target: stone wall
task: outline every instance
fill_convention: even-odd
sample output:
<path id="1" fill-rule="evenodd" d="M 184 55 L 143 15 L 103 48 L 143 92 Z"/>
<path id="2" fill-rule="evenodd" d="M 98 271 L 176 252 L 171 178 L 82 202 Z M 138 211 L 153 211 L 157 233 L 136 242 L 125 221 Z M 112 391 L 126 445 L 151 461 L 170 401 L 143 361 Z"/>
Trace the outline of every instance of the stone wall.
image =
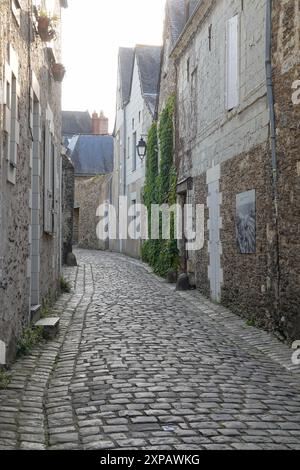
<path id="1" fill-rule="evenodd" d="M 271 179 L 271 158 L 268 142 L 262 146 L 258 146 L 246 154 L 242 154 L 228 161 L 221 165 L 221 181 L 220 181 L 222 196 L 221 212 L 222 222 L 221 236 L 222 250 L 221 263 L 223 271 L 222 303 L 241 315 L 254 321 L 259 326 L 269 329 L 278 329 L 279 325 L 277 315 L 275 314 L 277 285 L 278 281 L 275 261 L 276 247 L 275 229 L 273 219 L 273 207 Z M 256 246 L 255 253 L 241 254 L 238 248 L 236 233 L 236 195 L 251 190 L 255 190 L 256 196 Z"/>
<path id="2" fill-rule="evenodd" d="M 70 158 L 65 154 L 62 155 L 62 260 L 65 264 L 67 260 L 67 254 L 72 253 L 73 235 L 73 225 L 74 203 L 75 181 L 74 166 Z"/>
<path id="3" fill-rule="evenodd" d="M 55 297 L 60 273 L 60 157 L 60 142 L 61 128 L 60 105 L 61 85 L 53 80 L 49 71 L 51 56 L 37 34 L 33 25 L 34 19 L 30 2 L 20 1 L 20 25 L 12 13 L 10 0 L 0 2 L 0 96 L 5 96 L 3 89 L 5 85 L 3 73 L 8 62 L 8 44 L 12 47 L 17 59 L 18 77 L 20 92 L 17 116 L 20 128 L 16 138 L 19 140 L 15 171 L 4 155 L 6 142 L 4 131 L 4 121 L 5 103 L 1 102 L 0 115 L 1 139 L 0 178 L 1 212 L 0 229 L 0 339 L 4 341 L 7 347 L 8 363 L 13 359 L 17 341 L 23 329 L 30 322 L 30 305 L 37 302 L 31 295 L 31 286 L 35 280 L 38 287 L 38 300 L 40 304 L 46 296 Z M 52 110 L 54 142 L 58 155 L 54 168 L 55 181 L 54 202 L 54 230 L 52 235 L 47 235 L 44 231 L 44 152 L 45 124 L 47 108 Z M 32 99 L 35 94 L 39 101 L 38 122 L 32 123 L 33 101 L 29 99 L 30 86 Z M 60 38 L 58 37 L 54 48 L 57 60 L 60 61 Z M 34 253 L 32 247 L 33 240 L 39 240 L 38 253 Z M 32 216 L 34 210 L 37 215 L 37 224 L 32 226 Z M 33 177 L 38 191 L 34 200 L 33 187 Z M 8 174 L 15 174 L 15 182 L 8 181 Z M 60 13 L 60 1 L 56 1 L 56 13 Z M 31 44 L 27 42 L 30 34 Z M 33 142 L 34 133 L 37 139 Z M 33 159 L 34 154 L 38 157 Z"/>
<path id="4" fill-rule="evenodd" d="M 298 100 L 292 98 L 297 83 L 300 79 L 300 0 L 279 0 L 273 3 L 273 76 L 275 91 L 275 101 L 276 123 L 278 169 L 278 199 L 280 282 L 280 314 L 281 326 L 288 338 L 295 339 L 300 339 L 300 156 L 299 152 L 300 146 L 300 93 L 298 93 Z M 298 91 L 300 87 L 300 82 L 298 82 Z"/>
<path id="5" fill-rule="evenodd" d="M 243 1 L 243 9 L 238 1 L 224 2 L 208 2 L 204 0 L 174 52 L 177 66 L 176 161 L 180 181 L 193 176 L 193 198 L 195 204 L 205 204 L 205 243 L 202 250 L 189 253 L 187 269 L 195 277 L 197 288 L 210 297 L 213 292 L 212 261 L 216 256 L 215 249 L 219 253 L 218 276 L 220 283 L 220 301 L 237 313 L 249 319 L 262 328 L 279 332 L 288 340 L 300 338 L 300 249 L 299 245 L 300 201 L 299 179 L 300 99 L 297 105 L 291 101 L 296 81 L 300 79 L 299 26 L 300 12 L 299 0 L 281 0 L 273 3 L 273 71 L 275 98 L 278 170 L 278 215 L 276 219 L 276 206 L 273 189 L 272 157 L 270 147 L 270 127 L 269 108 L 266 93 L 265 52 L 266 1 Z M 239 106 L 227 112 L 225 104 L 225 21 L 238 12 L 241 38 L 240 49 Z M 253 253 L 241 253 L 237 245 L 237 195 L 255 190 L 255 203 L 256 245 Z M 216 178 L 218 221 L 212 227 L 210 184 Z M 187 80 L 187 63 L 192 74 L 196 74 L 198 80 Z M 208 47 L 208 32 L 210 24 L 212 33 L 211 52 Z M 212 245 L 216 232 L 219 238 L 216 248 Z"/>
<path id="6" fill-rule="evenodd" d="M 109 248 L 109 243 L 98 239 L 97 234 L 97 226 L 100 220 L 100 218 L 96 216 L 97 209 L 100 205 L 110 201 L 110 185 L 111 175 L 99 175 L 92 178 L 88 177 L 75 177 L 75 207 L 79 209 L 78 232 L 78 246 L 82 248 L 104 250 Z"/>

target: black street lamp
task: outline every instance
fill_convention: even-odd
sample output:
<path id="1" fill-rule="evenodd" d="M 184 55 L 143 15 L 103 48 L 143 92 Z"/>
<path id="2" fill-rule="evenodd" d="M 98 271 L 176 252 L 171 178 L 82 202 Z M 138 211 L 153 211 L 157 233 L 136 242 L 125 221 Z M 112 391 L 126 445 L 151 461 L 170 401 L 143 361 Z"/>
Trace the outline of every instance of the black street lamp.
<path id="1" fill-rule="evenodd" d="M 137 146 L 137 149 L 138 155 L 140 158 L 143 163 L 143 161 L 146 155 L 147 151 L 147 145 L 145 141 L 141 135 L 141 138 Z"/>

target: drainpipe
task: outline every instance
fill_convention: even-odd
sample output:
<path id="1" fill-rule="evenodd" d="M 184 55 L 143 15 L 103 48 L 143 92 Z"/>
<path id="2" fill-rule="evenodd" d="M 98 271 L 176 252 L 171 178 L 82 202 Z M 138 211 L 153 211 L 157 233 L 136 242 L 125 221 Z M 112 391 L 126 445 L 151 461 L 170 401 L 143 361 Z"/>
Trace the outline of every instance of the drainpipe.
<path id="1" fill-rule="evenodd" d="M 127 134 L 126 115 L 126 105 L 124 105 L 123 118 L 124 125 L 123 127 L 124 135 L 123 154 L 124 161 L 123 168 L 123 194 L 125 197 L 126 193 L 126 181 L 127 173 L 126 162 L 126 158 L 127 138 Z"/>
<path id="2" fill-rule="evenodd" d="M 125 103 L 122 105 L 124 106 L 123 111 L 123 178 L 122 191 L 122 195 L 125 196 L 126 194 L 126 181 L 127 177 L 126 158 L 127 139 L 127 135 L 126 114 L 126 108 L 127 104 Z M 119 241 L 119 249 L 122 254 L 123 252 L 123 241 L 121 238 Z M 120 219 L 119 222 L 120 224 Z"/>
<path id="3" fill-rule="evenodd" d="M 280 267 L 279 244 L 278 208 L 278 189 L 277 185 L 278 179 L 277 149 L 276 142 L 276 122 L 274 100 L 274 89 L 272 71 L 272 14 L 273 0 L 267 0 L 266 5 L 266 55 L 265 59 L 267 94 L 270 117 L 270 134 L 271 144 L 272 166 L 272 187 L 273 197 L 274 219 L 276 231 L 276 259 L 277 281 L 276 291 L 277 297 L 276 301 L 277 313 L 279 310 L 280 286 Z"/>

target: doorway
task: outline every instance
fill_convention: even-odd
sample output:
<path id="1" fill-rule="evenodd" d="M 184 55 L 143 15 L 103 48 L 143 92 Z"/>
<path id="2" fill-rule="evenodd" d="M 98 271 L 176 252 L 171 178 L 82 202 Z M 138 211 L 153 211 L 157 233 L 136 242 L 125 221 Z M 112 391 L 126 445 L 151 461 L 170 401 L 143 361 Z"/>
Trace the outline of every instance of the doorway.
<path id="1" fill-rule="evenodd" d="M 209 249 L 210 261 L 209 272 L 211 296 L 212 300 L 217 302 L 221 302 L 221 257 L 220 230 L 220 201 L 219 180 L 208 183 L 208 195 L 209 217 Z"/>

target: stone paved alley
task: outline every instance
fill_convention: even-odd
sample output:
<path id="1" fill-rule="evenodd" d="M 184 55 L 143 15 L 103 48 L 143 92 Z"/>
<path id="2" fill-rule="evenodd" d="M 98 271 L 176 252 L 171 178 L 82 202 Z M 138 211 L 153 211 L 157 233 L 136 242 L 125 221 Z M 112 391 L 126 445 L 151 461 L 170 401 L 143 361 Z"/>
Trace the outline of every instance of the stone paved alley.
<path id="1" fill-rule="evenodd" d="M 222 307 L 210 303 L 197 292 L 175 293 L 174 288 L 150 273 L 149 269 L 140 263 L 117 254 L 85 251 L 77 251 L 80 267 L 65 269 L 65 276 L 72 281 L 74 288 L 71 294 L 64 294 L 55 305 L 55 313 L 62 315 L 59 335 L 54 341 L 41 345 L 28 356 L 16 362 L 12 371 L 12 381 L 7 391 L 0 392 L 0 449 L 47 449 L 218 449 L 300 449 L 300 387 L 299 370 L 291 368 L 291 350 L 266 333 L 246 326 L 245 322 Z"/>

